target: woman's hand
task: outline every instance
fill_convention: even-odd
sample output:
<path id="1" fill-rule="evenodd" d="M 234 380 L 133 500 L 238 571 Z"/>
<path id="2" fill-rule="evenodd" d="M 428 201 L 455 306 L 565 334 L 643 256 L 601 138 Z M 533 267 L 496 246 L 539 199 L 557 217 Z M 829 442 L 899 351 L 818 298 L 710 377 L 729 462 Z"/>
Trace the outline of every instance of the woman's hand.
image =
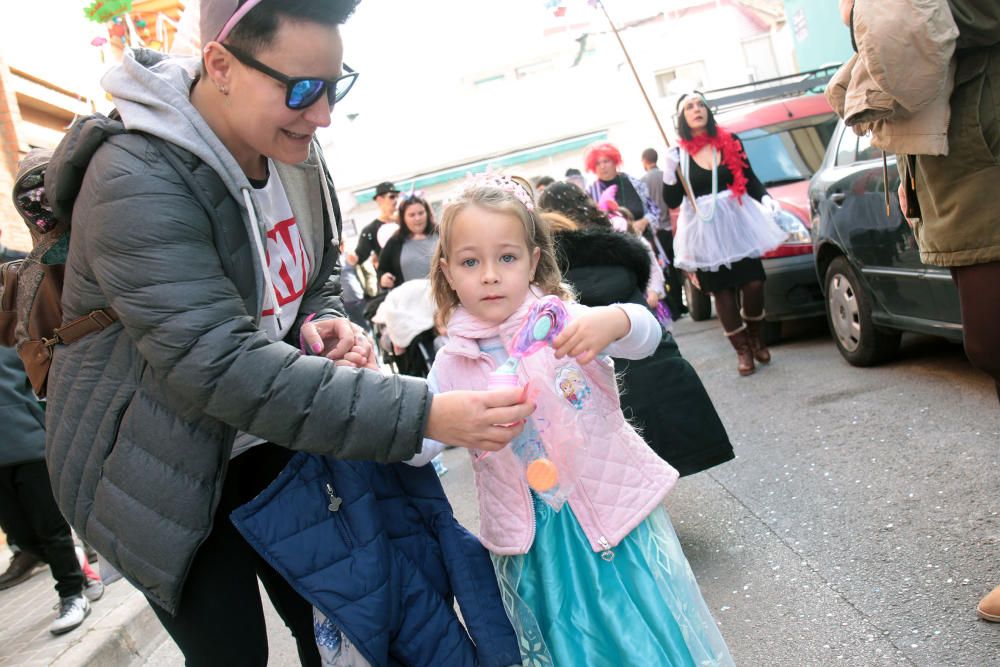
<path id="1" fill-rule="evenodd" d="M 387 289 L 391 289 L 395 287 L 396 283 L 396 279 L 394 275 L 390 273 L 384 273 L 380 279 L 380 286 Z"/>
<path id="2" fill-rule="evenodd" d="M 653 290 L 649 290 L 646 294 L 646 302 L 649 308 L 655 310 L 657 307 L 660 301 L 659 295 Z"/>
<path id="3" fill-rule="evenodd" d="M 898 187 L 897 194 L 900 205 L 900 208 L 904 218 L 912 230 L 914 227 L 916 219 L 909 216 L 909 211 L 908 202 L 904 185 L 902 181 L 901 181 Z"/>
<path id="4" fill-rule="evenodd" d="M 627 335 L 631 328 L 631 322 L 623 309 L 614 306 L 594 307 L 572 320 L 552 342 L 556 358 L 560 359 L 566 356 L 574 357 L 580 365 L 585 365 L 597 357 L 609 345 Z"/>
<path id="5" fill-rule="evenodd" d="M 677 172 L 680 161 L 680 157 L 679 148 L 675 146 L 667 149 L 663 156 L 664 162 L 664 166 L 662 172 L 665 185 L 675 185 L 677 182 Z"/>
<path id="6" fill-rule="evenodd" d="M 685 272 L 688 280 L 697 290 L 701 291 L 700 282 L 695 272 Z"/>
<path id="7" fill-rule="evenodd" d="M 342 366 L 365 367 L 378 370 L 372 344 L 362 329 L 345 318 L 340 317 L 316 322 L 308 322 L 301 327 L 301 341 L 304 347 L 317 355 L 323 355 Z"/>
<path id="8" fill-rule="evenodd" d="M 523 421 L 534 412 L 535 406 L 532 402 L 525 400 L 524 392 L 520 387 L 488 391 L 454 391 L 439 393 L 433 397 L 430 413 L 424 435 L 445 444 L 488 451 L 498 451 L 504 447 L 523 430 Z M 515 424 L 508 427 L 502 424 Z"/>
<path id="9" fill-rule="evenodd" d="M 781 204 L 775 199 L 769 195 L 764 195 L 761 200 L 761 203 L 772 215 L 776 215 L 783 210 Z"/>

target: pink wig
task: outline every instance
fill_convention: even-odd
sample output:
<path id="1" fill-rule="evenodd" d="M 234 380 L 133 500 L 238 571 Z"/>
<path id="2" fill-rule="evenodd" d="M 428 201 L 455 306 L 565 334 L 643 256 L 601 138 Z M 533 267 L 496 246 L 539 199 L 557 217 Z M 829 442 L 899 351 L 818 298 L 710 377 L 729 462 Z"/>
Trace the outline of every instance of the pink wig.
<path id="1" fill-rule="evenodd" d="M 605 142 L 595 145 L 588 149 L 584 161 L 585 167 L 588 172 L 596 173 L 596 164 L 599 159 L 604 158 L 612 160 L 615 164 L 616 168 L 620 166 L 623 161 L 620 152 L 613 144 Z"/>

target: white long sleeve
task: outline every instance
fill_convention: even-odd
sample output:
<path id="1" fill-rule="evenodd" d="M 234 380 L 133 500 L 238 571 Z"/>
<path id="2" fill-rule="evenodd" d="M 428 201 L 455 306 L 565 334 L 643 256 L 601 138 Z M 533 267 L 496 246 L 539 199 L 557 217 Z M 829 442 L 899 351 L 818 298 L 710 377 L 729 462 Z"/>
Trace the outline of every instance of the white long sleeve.
<path id="1" fill-rule="evenodd" d="M 624 359 L 640 359 L 648 357 L 654 353 L 663 335 L 663 330 L 653 314 L 643 305 L 628 303 L 611 304 L 622 309 L 630 321 L 630 330 L 624 337 L 606 347 L 602 352 L 603 355 Z M 577 316 L 590 309 L 586 306 L 574 303 L 567 306 L 571 316 Z"/>

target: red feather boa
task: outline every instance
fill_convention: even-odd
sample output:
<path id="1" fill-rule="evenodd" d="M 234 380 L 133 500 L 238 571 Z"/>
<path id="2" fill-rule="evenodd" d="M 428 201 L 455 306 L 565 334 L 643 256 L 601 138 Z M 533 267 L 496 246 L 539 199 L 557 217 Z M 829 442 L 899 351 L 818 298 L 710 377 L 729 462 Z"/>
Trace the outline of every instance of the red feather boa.
<path id="1" fill-rule="evenodd" d="M 731 172 L 733 180 L 728 189 L 732 192 L 737 202 L 742 203 L 741 198 L 747 191 L 747 178 L 744 171 L 748 165 L 748 159 L 742 147 L 741 143 L 728 132 L 720 127 L 717 131 L 716 136 L 712 137 L 706 132 L 696 136 L 689 140 L 680 139 L 680 143 L 683 149 L 690 155 L 694 155 L 707 145 L 711 145 L 722 155 L 722 163 Z"/>

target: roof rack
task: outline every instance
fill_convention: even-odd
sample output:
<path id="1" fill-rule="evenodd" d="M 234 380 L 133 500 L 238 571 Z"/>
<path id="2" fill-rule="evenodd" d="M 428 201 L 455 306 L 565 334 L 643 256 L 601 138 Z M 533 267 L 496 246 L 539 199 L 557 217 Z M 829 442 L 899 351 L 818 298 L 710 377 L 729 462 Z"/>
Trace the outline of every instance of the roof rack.
<path id="1" fill-rule="evenodd" d="M 793 96 L 823 88 L 838 70 L 841 65 L 831 65 L 818 69 L 732 86 L 705 91 L 704 93 L 708 106 L 717 112 L 721 110 L 777 98 Z"/>

